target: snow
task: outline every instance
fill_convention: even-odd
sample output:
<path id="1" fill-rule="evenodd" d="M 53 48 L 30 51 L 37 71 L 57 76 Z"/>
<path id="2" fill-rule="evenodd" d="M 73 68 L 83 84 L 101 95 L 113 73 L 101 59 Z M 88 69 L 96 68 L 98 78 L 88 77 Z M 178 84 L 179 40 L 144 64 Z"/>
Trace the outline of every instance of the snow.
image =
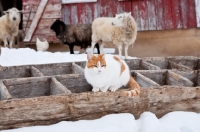
<path id="1" fill-rule="evenodd" d="M 167 114 L 161 118 L 159 120 L 153 113 L 149 112 L 146 112 L 142 113 L 139 119 L 135 120 L 134 116 L 133 115 L 128 113 L 114 114 L 107 115 L 99 119 L 93 120 L 81 120 L 73 122 L 69 121 L 62 121 L 56 124 L 51 125 L 47 126 L 37 126 L 27 127 L 9 130 L 4 130 L 1 132 L 56 132 L 68 132 L 66 131 L 73 132 L 200 132 L 200 115 L 196 113 L 192 112 L 187 112 L 175 111 L 177 112 L 172 112 Z"/>
<path id="2" fill-rule="evenodd" d="M 75 51 L 75 54 L 71 54 L 68 52 L 54 52 L 56 53 L 47 52 L 35 51 L 34 49 L 26 48 L 13 49 L 5 48 L 1 48 L 0 65 L 3 66 L 17 66 L 22 65 L 41 64 L 57 63 L 66 62 L 75 62 L 86 61 L 87 59 L 87 54 L 79 54 L 78 55 L 79 51 Z M 105 48 L 104 52 L 105 51 L 107 53 L 112 53 L 115 51 L 111 48 Z M 131 57 L 129 56 L 130 59 L 133 59 L 137 57 Z M 87 52 L 89 51 L 88 49 Z"/>
<path id="3" fill-rule="evenodd" d="M 56 124 L 45 126 L 36 126 L 0 131 L 3 132 L 58 132 L 64 132 L 68 131 L 73 132 L 200 132 L 200 114 L 193 112 L 175 111 L 167 114 L 162 117 L 163 118 L 158 119 L 154 113 L 149 112 L 145 112 L 141 114 L 139 119 L 135 119 L 135 118 L 132 114 L 128 113 L 111 114 L 95 120 L 81 120 L 73 122 L 71 121 L 63 121 Z M 5 66 L 27 65 L 28 64 L 43 64 L 52 63 L 67 62 L 86 61 L 86 54 L 78 54 L 71 55 L 67 52 L 62 53 L 60 52 L 53 53 L 47 52 L 38 52 L 32 49 L 27 48 L 19 49 L 15 49 L 1 48 L 0 65 Z M 133 56 L 129 58 L 134 58 Z"/>

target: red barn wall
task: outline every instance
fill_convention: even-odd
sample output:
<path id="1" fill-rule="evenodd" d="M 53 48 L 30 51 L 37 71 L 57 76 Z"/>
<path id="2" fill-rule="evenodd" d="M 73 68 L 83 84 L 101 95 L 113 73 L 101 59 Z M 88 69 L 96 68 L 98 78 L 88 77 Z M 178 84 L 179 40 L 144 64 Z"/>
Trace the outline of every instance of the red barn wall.
<path id="1" fill-rule="evenodd" d="M 47 4 L 42 15 L 42 16 L 39 21 L 31 39 L 30 42 L 35 42 L 37 37 L 41 39 L 44 38 L 46 38 L 49 42 L 51 41 L 55 42 L 59 42 L 56 37 L 54 32 L 50 30 L 50 27 L 53 22 L 57 19 L 61 19 L 62 17 L 61 9 L 62 7 L 61 0 L 48 0 Z M 28 30 L 35 14 L 41 1 L 42 0 L 23 0 L 23 12 L 24 10 L 23 17 L 23 30 L 24 32 Z M 30 19 L 28 21 L 29 15 L 29 13 L 32 6 L 32 10 L 30 15 Z M 26 36 L 26 33 L 25 34 Z"/>
<path id="2" fill-rule="evenodd" d="M 195 4 L 195 0 L 130 0 L 126 1 L 110 0 L 98 0 L 97 2 L 87 3 L 83 3 L 63 4 L 62 7 L 62 13 L 63 19 L 66 24 L 77 23 L 90 23 L 96 18 L 105 16 L 105 17 L 109 16 L 112 17 L 116 15 L 114 14 L 125 12 L 132 12 L 132 15 L 135 19 L 137 23 L 138 29 L 139 31 L 154 30 L 176 29 L 180 29 L 191 28 L 197 27 L 196 19 Z"/>
<path id="3" fill-rule="evenodd" d="M 48 0 L 48 2 L 34 32 L 30 42 L 35 42 L 36 38 L 37 37 L 41 38 L 45 37 L 50 42 L 59 42 L 56 37 L 54 32 L 50 30 L 50 25 L 57 19 L 62 19 L 66 24 L 87 23 L 91 23 L 95 18 L 100 17 L 106 16 L 114 17 L 116 13 L 128 12 L 132 12 L 132 15 L 135 19 L 137 23 L 138 29 L 139 31 L 156 30 L 177 29 L 196 28 L 197 24 L 195 6 L 195 0 L 130 0 L 126 1 L 110 0 L 97 0 L 97 2 L 86 3 L 82 3 L 62 4 L 60 0 Z M 23 8 L 24 12 L 23 17 L 23 31 L 27 31 L 37 10 L 39 4 L 42 0 L 23 0 Z M 32 12 L 28 21 L 30 9 L 32 6 Z"/>

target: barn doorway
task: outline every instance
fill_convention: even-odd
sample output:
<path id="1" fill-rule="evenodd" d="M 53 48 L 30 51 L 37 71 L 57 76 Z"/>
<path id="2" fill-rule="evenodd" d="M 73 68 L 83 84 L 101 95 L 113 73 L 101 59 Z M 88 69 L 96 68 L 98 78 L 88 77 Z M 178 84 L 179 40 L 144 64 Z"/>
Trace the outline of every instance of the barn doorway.
<path id="1" fill-rule="evenodd" d="M 10 8 L 15 7 L 19 10 L 22 10 L 22 0 L 0 0 L 0 16 L 4 15 L 3 11 L 5 11 L 9 9 Z M 22 14 L 21 16 L 21 21 L 19 27 L 20 31 L 22 28 Z"/>

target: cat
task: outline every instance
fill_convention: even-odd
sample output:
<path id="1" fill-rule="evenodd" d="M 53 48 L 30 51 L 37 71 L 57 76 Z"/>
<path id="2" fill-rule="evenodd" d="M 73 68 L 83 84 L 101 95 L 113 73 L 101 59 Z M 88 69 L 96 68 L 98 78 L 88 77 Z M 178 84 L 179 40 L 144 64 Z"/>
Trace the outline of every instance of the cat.
<path id="1" fill-rule="evenodd" d="M 87 56 L 87 60 L 84 73 L 86 79 L 88 83 L 92 85 L 93 87 L 92 91 L 95 92 L 96 92 L 100 91 L 105 92 L 108 90 L 114 92 L 121 87 L 124 86 L 128 85 L 130 89 L 129 91 L 124 91 L 125 96 L 129 96 L 131 97 L 138 96 L 140 93 L 140 86 L 130 74 L 130 71 L 128 66 L 125 61 L 120 59 L 116 56 L 105 54 L 93 55 L 90 53 L 88 53 Z"/>

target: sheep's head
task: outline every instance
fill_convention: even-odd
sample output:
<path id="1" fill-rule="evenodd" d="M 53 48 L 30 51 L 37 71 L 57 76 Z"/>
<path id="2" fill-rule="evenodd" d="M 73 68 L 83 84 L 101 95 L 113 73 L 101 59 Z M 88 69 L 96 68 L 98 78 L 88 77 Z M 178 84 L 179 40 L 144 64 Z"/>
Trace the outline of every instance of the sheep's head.
<path id="1" fill-rule="evenodd" d="M 12 9 L 7 9 L 9 10 L 5 11 L 4 12 L 8 17 L 10 21 L 14 22 L 18 22 L 19 23 L 21 19 L 20 16 L 21 11 L 20 11 L 16 8 L 10 8 Z"/>
<path id="2" fill-rule="evenodd" d="M 126 13 L 116 14 L 116 15 L 112 23 L 113 26 L 117 26 L 120 27 L 128 25 L 127 24 L 127 19 L 130 15 L 131 17 L 131 12 L 129 13 L 124 12 Z"/>
<path id="3" fill-rule="evenodd" d="M 55 22 L 54 20 L 54 22 L 51 26 L 50 29 L 54 31 L 55 32 L 57 36 L 61 33 L 65 31 L 65 23 L 64 22 L 59 20 L 58 18 Z"/>

